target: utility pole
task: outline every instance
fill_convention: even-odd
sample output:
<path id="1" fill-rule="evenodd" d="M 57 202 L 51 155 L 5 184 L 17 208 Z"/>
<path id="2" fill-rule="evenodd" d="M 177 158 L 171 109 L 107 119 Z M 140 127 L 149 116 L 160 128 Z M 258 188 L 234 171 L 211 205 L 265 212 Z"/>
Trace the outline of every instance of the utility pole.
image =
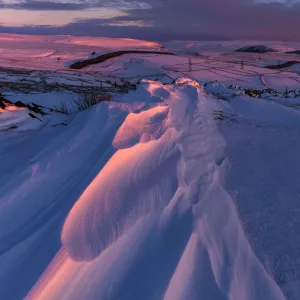
<path id="1" fill-rule="evenodd" d="M 190 56 L 189 58 L 189 72 L 193 71 L 192 70 L 192 60 Z"/>

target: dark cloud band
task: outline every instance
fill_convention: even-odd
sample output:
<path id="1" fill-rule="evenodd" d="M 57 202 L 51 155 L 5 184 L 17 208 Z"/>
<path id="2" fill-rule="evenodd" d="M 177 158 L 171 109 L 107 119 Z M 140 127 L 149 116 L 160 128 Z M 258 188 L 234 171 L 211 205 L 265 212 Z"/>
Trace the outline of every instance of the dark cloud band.
<path id="1" fill-rule="evenodd" d="M 90 20 L 80 20 L 62 27 L 45 27 L 33 28 L 40 33 L 54 33 L 127 37 L 161 40 L 174 39 L 256 39 L 300 41 L 300 3 L 295 1 L 277 2 L 260 2 L 252 0 L 172 0 L 120 1 L 100 1 L 95 0 L 59 2 L 27 0 L 21 4 L 14 4 L 24 9 L 50 10 L 74 10 L 95 7 L 115 7 L 126 10 L 126 15 L 115 17 L 108 20 L 102 18 Z M 26 31 L 33 31 L 32 27 L 20 29 Z M 140 26 L 132 26 L 134 22 Z"/>

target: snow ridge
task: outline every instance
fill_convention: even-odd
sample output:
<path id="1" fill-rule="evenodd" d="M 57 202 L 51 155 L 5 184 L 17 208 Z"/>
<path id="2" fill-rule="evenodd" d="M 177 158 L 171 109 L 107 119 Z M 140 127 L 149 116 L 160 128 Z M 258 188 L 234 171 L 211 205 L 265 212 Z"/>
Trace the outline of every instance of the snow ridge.
<path id="1" fill-rule="evenodd" d="M 137 92 L 149 97 L 143 101 L 152 104 L 140 112 L 130 113 L 116 134 L 113 143 L 117 151 L 83 193 L 71 210 L 65 222 L 62 233 L 62 250 L 30 293 L 27 299 L 215 299 L 284 299 L 280 290 L 254 255 L 244 234 L 233 202 L 222 186 L 222 178 L 228 163 L 224 154 L 225 141 L 218 131 L 213 114 L 219 106 L 206 96 L 197 82 L 182 77 L 173 85 L 163 85 L 157 82 L 143 81 Z"/>

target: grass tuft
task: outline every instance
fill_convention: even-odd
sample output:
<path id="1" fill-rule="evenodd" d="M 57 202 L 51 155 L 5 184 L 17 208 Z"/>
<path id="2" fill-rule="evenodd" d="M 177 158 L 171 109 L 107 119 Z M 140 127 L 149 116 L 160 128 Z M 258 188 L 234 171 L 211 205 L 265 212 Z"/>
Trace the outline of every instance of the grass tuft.
<path id="1" fill-rule="evenodd" d="M 72 105 L 65 105 L 67 104 L 62 102 L 59 106 L 54 106 L 51 111 L 54 111 L 58 113 L 69 115 L 85 110 L 101 102 L 111 101 L 112 99 L 112 95 L 108 94 L 99 95 L 95 94 L 84 94 L 73 101 Z"/>

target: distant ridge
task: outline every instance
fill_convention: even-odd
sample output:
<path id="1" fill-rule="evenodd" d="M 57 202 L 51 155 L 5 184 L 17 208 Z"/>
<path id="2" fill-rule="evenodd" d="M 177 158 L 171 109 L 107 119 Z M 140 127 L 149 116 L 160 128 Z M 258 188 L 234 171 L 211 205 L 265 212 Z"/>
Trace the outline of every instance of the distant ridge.
<path id="1" fill-rule="evenodd" d="M 300 55 L 300 50 L 296 50 L 292 51 L 286 52 L 288 54 L 295 54 Z"/>
<path id="2" fill-rule="evenodd" d="M 268 47 L 263 45 L 257 45 L 253 46 L 247 46 L 240 48 L 234 51 L 239 52 L 258 53 L 266 53 L 277 52 L 277 50 Z"/>

